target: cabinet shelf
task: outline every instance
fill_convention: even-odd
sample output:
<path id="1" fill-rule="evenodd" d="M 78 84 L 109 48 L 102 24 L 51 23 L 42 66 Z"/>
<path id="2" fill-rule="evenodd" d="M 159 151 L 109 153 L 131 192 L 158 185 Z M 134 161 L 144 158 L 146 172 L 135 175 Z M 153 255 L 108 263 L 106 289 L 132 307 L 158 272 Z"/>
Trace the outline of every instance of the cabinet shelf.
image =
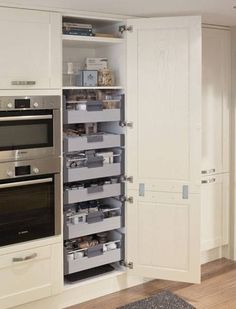
<path id="1" fill-rule="evenodd" d="M 104 37 L 100 37 L 92 36 L 94 37 L 86 36 L 66 35 L 62 35 L 62 38 L 64 46 L 73 47 L 77 47 L 81 46 L 82 47 L 89 47 L 104 46 L 112 44 L 120 44 L 124 43 L 124 39 L 122 38 Z"/>

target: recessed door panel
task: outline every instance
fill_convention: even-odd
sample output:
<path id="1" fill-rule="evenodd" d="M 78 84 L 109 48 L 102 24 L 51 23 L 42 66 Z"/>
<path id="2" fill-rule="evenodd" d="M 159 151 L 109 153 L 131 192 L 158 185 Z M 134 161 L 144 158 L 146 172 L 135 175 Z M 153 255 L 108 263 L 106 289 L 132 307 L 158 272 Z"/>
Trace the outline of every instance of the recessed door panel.
<path id="1" fill-rule="evenodd" d="M 201 23 L 200 17 L 175 17 L 173 18 L 157 18 L 133 20 L 128 21 L 134 27 L 132 32 L 127 33 L 128 72 L 127 85 L 127 121 L 133 121 L 133 128 L 127 128 L 127 175 L 133 176 L 133 183 L 128 184 L 128 195 L 134 197 L 134 204 L 127 204 L 127 262 L 133 262 L 133 273 L 149 277 L 192 282 L 200 282 L 200 181 L 201 159 Z"/>

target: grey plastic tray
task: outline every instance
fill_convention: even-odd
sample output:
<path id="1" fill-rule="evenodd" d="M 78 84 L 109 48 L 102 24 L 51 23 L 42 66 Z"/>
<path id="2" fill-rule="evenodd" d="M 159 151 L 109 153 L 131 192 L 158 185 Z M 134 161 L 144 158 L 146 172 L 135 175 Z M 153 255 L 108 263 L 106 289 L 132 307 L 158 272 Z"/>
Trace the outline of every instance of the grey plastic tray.
<path id="1" fill-rule="evenodd" d="M 64 262 L 64 270 L 65 274 L 69 274 L 89 269 L 103 265 L 112 263 L 120 261 L 122 259 L 121 254 L 121 248 L 117 248 L 117 249 L 105 252 L 102 254 L 97 256 L 91 257 L 85 257 L 70 261 L 67 260 L 67 256 L 65 253 Z"/>
<path id="2" fill-rule="evenodd" d="M 64 182 L 70 182 L 84 180 L 92 179 L 97 178 L 113 176 L 117 176 L 121 174 L 121 164 L 119 163 L 114 163 L 112 164 L 104 164 L 103 166 L 99 167 L 90 168 L 86 167 L 78 168 L 65 168 L 64 171 Z"/>
<path id="3" fill-rule="evenodd" d="M 90 122 L 101 122 L 120 121 L 121 119 L 121 113 L 120 109 L 105 109 L 101 111 L 86 111 L 66 110 L 64 113 L 64 123 L 67 124 L 87 123 Z"/>
<path id="4" fill-rule="evenodd" d="M 64 193 L 64 204 L 68 204 L 80 202 L 87 201 L 104 198 L 116 196 L 119 196 L 121 193 L 121 185 L 120 183 L 116 183 L 114 184 L 110 184 L 104 185 L 100 187 L 96 187 L 95 189 L 92 187 L 81 189 L 70 190 L 66 190 Z"/>
<path id="5" fill-rule="evenodd" d="M 105 133 L 107 134 L 98 135 L 97 138 L 93 136 L 65 137 L 64 140 L 64 152 L 69 152 L 94 149 L 99 149 L 115 147 L 120 147 L 121 145 L 121 135 L 117 134 L 113 134 Z"/>
<path id="6" fill-rule="evenodd" d="M 91 234 L 99 233 L 105 231 L 121 228 L 121 216 L 113 216 L 115 217 L 106 218 L 99 222 L 88 224 L 90 223 L 81 223 L 77 224 L 67 223 L 64 224 L 64 239 L 70 239 L 80 237 Z"/>

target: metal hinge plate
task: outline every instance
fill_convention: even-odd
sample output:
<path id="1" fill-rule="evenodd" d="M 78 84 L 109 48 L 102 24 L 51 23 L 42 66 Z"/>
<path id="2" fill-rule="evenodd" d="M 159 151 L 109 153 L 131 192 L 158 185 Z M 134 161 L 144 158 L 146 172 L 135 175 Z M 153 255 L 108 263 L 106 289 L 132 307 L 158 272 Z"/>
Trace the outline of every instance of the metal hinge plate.
<path id="1" fill-rule="evenodd" d="M 124 196 L 123 199 L 124 202 L 127 202 L 132 204 L 134 200 L 133 201 L 133 197 L 130 197 Z"/>
<path id="2" fill-rule="evenodd" d="M 140 183 L 139 186 L 139 196 L 145 196 L 145 184 L 144 183 Z"/>
<path id="3" fill-rule="evenodd" d="M 130 26 L 122 25 L 120 26 L 119 27 L 119 31 L 122 35 L 123 33 L 123 32 L 127 31 L 132 32 L 133 30 L 133 26 Z"/>
<path id="4" fill-rule="evenodd" d="M 133 122 L 125 121 L 121 121 L 120 124 L 121 127 L 126 127 L 133 128 Z"/>
<path id="5" fill-rule="evenodd" d="M 182 199 L 188 199 L 189 197 L 189 186 L 187 185 L 183 185 L 182 188 Z"/>
<path id="6" fill-rule="evenodd" d="M 134 267 L 133 262 L 127 262 L 129 263 L 125 262 L 124 265 L 126 267 L 130 269 L 133 269 Z"/>
<path id="7" fill-rule="evenodd" d="M 133 176 L 123 176 L 122 179 L 123 182 L 128 182 L 133 183 Z"/>

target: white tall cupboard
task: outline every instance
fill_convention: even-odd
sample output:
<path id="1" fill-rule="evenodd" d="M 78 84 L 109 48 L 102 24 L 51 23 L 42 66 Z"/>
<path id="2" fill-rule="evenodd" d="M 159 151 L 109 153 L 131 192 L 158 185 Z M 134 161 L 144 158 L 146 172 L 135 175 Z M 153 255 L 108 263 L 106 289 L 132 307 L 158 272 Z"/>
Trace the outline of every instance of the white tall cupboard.
<path id="1" fill-rule="evenodd" d="M 231 36 L 230 29 L 217 27 L 209 27 L 205 26 L 203 29 L 203 77 L 202 100 L 202 183 L 201 206 L 201 250 L 204 251 L 219 248 L 229 243 L 229 217 L 230 195 L 230 157 L 231 97 Z"/>
<path id="2" fill-rule="evenodd" d="M 38 289 L 33 298 L 23 297 L 24 293 L 18 286 L 11 288 L 11 282 L 18 278 L 17 274 L 9 263 L 11 256 L 6 257 L 0 256 L 0 264 L 11 273 L 11 279 L 1 291 L 0 296 L 6 300 L 9 294 L 9 301 L 2 304 L 5 308 L 58 293 L 58 298 L 53 297 L 33 305 L 34 308 L 40 308 L 46 301 L 57 308 L 77 302 L 98 296 L 127 287 L 127 281 L 135 276 L 200 283 L 201 252 L 228 244 L 228 202 L 230 164 L 228 160 L 229 152 L 229 124 L 230 98 L 227 94 L 229 90 L 230 81 L 227 77 L 229 66 L 226 46 L 213 53 L 215 40 L 206 40 L 200 17 L 193 17 L 147 18 L 143 19 L 117 20 L 125 23 L 129 26 L 123 34 L 123 39 L 115 40 L 91 38 L 84 39 L 84 52 L 90 50 L 90 57 L 103 56 L 105 50 L 118 77 L 118 90 L 125 92 L 125 119 L 129 124 L 125 129 L 125 175 L 134 179 L 126 183 L 125 228 L 125 239 L 124 262 L 131 268 L 122 272 L 126 279 L 121 282 L 118 278 L 113 288 L 106 284 L 112 277 L 99 278 L 63 289 L 57 288 L 55 293 L 39 289 L 42 285 L 51 288 L 47 277 L 41 277 L 40 266 L 44 265 L 45 272 L 52 262 L 49 252 L 43 250 L 46 260 L 38 262 L 38 273 L 32 271 L 29 277 Z M 34 80 L 38 78 L 31 73 L 39 74 L 38 80 L 44 75 L 43 82 L 37 83 L 32 87 L 46 88 L 51 87 L 48 68 L 48 63 L 43 65 L 44 71 L 27 69 L 28 75 L 21 75 L 23 68 L 15 63 L 9 67 L 10 76 L 7 85 L 4 73 L 0 79 L 0 89 L 17 89 L 10 82 L 16 80 Z M 71 54 L 66 61 L 77 59 L 75 55 L 77 42 L 73 39 L 63 43 Z M 35 12 L 37 18 L 48 20 L 48 17 L 60 13 Z M 62 273 L 62 249 L 58 251 L 58 274 Z M 31 35 L 29 41 L 23 39 L 25 46 L 39 45 Z M 222 46 L 227 45 L 228 33 L 222 39 Z M 11 17 L 19 16 L 12 9 L 8 9 Z M 40 52 L 51 54 L 48 45 Z M 4 34 L 6 50 L 11 45 Z M 102 291 L 90 289 L 96 285 L 102 287 Z M 63 299 L 63 295 L 72 297 L 70 301 Z M 61 22 L 59 25 L 55 33 L 61 32 Z M 27 64 L 25 55 L 22 55 L 23 63 Z M 215 136 L 216 130 L 220 136 L 219 141 Z M 103 25 L 109 25 L 109 17 Z M 36 58 L 31 60 L 37 67 Z M 43 36 L 48 34 L 48 25 Z M 220 67 L 220 74 L 214 71 Z M 26 85 L 16 85 L 26 89 Z M 57 81 L 61 78 L 55 73 Z M 15 291 L 17 297 L 11 298 Z M 90 48 L 95 45 L 95 52 Z M 214 53 L 214 60 L 209 56 Z M 30 288 L 26 285 L 27 294 Z M 116 65 L 116 60 L 122 67 Z M 219 75 L 226 76 L 220 79 Z M 59 69 L 61 65 L 57 62 Z"/>

